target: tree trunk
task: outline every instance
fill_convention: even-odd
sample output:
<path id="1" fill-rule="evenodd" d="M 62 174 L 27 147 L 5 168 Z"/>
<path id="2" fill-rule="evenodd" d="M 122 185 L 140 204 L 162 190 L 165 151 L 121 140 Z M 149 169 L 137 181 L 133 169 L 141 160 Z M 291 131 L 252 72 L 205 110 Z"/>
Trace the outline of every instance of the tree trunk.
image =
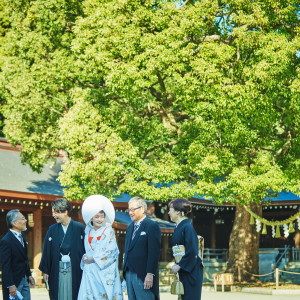
<path id="1" fill-rule="evenodd" d="M 254 281 L 259 278 L 251 275 L 252 274 L 259 274 L 258 258 L 259 242 L 260 233 L 256 231 L 256 225 L 250 225 L 250 214 L 242 207 L 236 204 L 236 210 L 234 222 L 231 234 L 230 233 L 229 250 L 229 259 L 226 272 L 234 273 L 235 280 L 248 281 Z M 262 209 L 261 205 L 255 204 L 251 204 L 250 207 L 251 210 L 260 216 L 262 215 Z"/>

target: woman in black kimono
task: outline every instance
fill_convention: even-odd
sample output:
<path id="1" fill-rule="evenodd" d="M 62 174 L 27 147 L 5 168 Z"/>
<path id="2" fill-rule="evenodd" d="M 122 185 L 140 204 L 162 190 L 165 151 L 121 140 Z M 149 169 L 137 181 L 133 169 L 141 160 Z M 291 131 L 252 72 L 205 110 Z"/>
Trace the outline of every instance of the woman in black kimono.
<path id="1" fill-rule="evenodd" d="M 184 288 L 184 294 L 182 297 L 183 300 L 201 300 L 201 295 L 203 276 L 203 265 L 199 255 L 199 244 L 197 234 L 192 225 L 191 224 L 191 220 L 185 216 L 191 211 L 192 207 L 191 203 L 185 199 L 175 199 L 169 203 L 169 214 L 171 221 L 177 223 L 172 238 L 172 247 L 178 245 L 183 245 L 185 248 L 185 252 L 180 261 L 172 266 L 171 272 L 176 273 L 178 272 L 180 280 L 183 284 Z"/>

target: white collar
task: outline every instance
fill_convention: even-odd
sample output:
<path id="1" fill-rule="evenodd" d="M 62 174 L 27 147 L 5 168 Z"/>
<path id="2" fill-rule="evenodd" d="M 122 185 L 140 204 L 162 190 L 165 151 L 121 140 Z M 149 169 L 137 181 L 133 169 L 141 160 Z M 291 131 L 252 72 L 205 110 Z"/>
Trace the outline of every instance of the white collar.
<path id="1" fill-rule="evenodd" d="M 24 240 L 22 234 L 14 230 L 10 229 L 10 230 L 15 236 L 17 240 L 21 243 L 23 247 L 25 247 L 24 242 Z"/>
<path id="2" fill-rule="evenodd" d="M 63 226 L 61 222 L 61 225 L 63 230 L 65 234 L 66 234 L 68 227 L 71 221 L 70 221 L 66 227 Z"/>
<path id="3" fill-rule="evenodd" d="M 110 226 L 101 226 L 96 232 L 94 228 L 93 228 L 89 230 L 89 233 L 91 237 L 102 235 L 105 229 L 109 227 Z"/>
<path id="4" fill-rule="evenodd" d="M 21 236 L 21 233 L 18 232 L 12 229 L 9 230 L 14 234 L 14 235 L 18 237 Z"/>
<path id="5" fill-rule="evenodd" d="M 138 227 L 141 223 L 146 217 L 145 215 L 144 217 L 134 224 L 134 225 L 138 225 Z"/>

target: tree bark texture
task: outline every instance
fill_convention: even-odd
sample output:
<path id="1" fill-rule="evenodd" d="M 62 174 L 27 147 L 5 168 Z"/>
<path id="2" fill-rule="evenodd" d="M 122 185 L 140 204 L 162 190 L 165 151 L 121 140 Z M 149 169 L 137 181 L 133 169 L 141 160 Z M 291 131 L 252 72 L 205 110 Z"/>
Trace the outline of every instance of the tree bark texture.
<path id="1" fill-rule="evenodd" d="M 250 225 L 250 214 L 241 206 L 237 204 L 234 222 L 232 231 L 230 235 L 229 248 L 229 258 L 227 267 L 226 272 L 230 273 L 234 273 L 235 280 L 248 281 L 255 281 L 259 278 L 250 274 L 259 274 L 259 244 L 260 232 L 256 232 L 256 225 Z M 250 205 L 251 210 L 260 216 L 262 215 L 262 209 L 261 205 L 255 204 Z"/>

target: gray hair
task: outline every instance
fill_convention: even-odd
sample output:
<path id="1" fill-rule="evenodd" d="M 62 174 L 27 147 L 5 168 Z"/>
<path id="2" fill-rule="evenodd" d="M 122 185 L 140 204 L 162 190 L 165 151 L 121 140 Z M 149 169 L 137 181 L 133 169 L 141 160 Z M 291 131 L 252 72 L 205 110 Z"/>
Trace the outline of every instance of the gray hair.
<path id="1" fill-rule="evenodd" d="M 134 197 L 133 197 L 129 200 L 128 205 L 133 202 L 137 203 L 138 205 L 139 206 L 144 207 L 145 211 L 145 215 L 147 211 L 147 204 L 145 200 L 141 197 L 140 196 L 136 196 Z"/>
<path id="2" fill-rule="evenodd" d="M 61 198 L 52 202 L 51 205 L 54 211 L 62 213 L 63 212 L 68 211 L 68 216 L 71 211 L 72 207 L 70 203 L 67 199 L 63 198 Z"/>
<path id="3" fill-rule="evenodd" d="M 15 210 L 11 210 L 7 213 L 6 218 L 6 222 L 9 229 L 13 228 L 13 223 L 18 221 L 19 215 L 18 217 L 18 213 L 21 212 L 17 209 L 13 209 Z"/>

